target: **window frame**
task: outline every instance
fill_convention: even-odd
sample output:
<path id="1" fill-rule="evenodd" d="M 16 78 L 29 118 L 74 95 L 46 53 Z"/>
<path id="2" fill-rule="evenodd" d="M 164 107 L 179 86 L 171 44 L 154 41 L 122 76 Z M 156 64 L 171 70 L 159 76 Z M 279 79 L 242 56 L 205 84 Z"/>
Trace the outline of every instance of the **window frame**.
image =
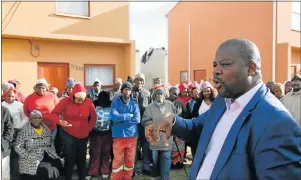
<path id="1" fill-rule="evenodd" d="M 79 18 L 90 19 L 91 17 L 91 10 L 90 6 L 91 8 L 90 3 L 91 3 L 90 0 L 87 0 L 88 4 L 88 15 L 86 16 L 87 15 L 74 14 L 61 12 L 57 12 L 57 3 L 64 2 L 69 2 L 67 1 L 62 1 L 56 0 L 58 1 L 54 1 L 56 2 L 55 11 L 55 15 L 62 16 L 70 17 Z M 78 2 L 76 1 L 69 1 L 72 2 Z M 81 0 L 80 2 L 82 2 Z"/>
<path id="2" fill-rule="evenodd" d="M 180 83 L 184 83 L 188 84 L 189 79 L 188 76 L 189 76 L 188 71 L 180 71 Z M 182 81 L 182 74 L 184 74 L 187 73 L 187 81 Z"/>
<path id="3" fill-rule="evenodd" d="M 113 84 L 111 85 L 104 85 L 102 86 L 106 89 L 110 89 L 114 87 L 115 83 L 116 76 L 115 73 L 116 73 L 115 68 L 115 64 L 86 64 L 82 65 L 84 66 L 84 71 L 83 69 L 84 75 L 84 85 L 86 89 L 92 88 L 94 86 L 92 85 L 86 85 L 86 67 L 98 67 L 111 66 L 113 70 L 113 82 L 112 80 Z"/>

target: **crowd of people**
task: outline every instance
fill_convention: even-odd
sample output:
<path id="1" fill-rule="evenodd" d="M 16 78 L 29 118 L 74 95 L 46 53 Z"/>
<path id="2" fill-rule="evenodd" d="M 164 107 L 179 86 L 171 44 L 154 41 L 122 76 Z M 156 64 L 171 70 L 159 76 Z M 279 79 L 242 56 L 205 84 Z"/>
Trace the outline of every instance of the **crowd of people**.
<path id="1" fill-rule="evenodd" d="M 145 76 L 140 72 L 133 79 L 129 77 L 124 82 L 121 78 L 117 78 L 113 89 L 107 91 L 99 80 L 95 81 L 91 89 L 86 90 L 84 86 L 70 77 L 67 81 L 65 91 L 58 98 L 58 89 L 50 86 L 45 79 L 39 79 L 34 86 L 34 92 L 25 98 L 20 91 L 20 81 L 12 80 L 2 83 L 2 176 L 13 180 L 58 179 L 63 176 L 68 180 L 72 180 L 73 173 L 75 164 L 80 180 L 90 179 L 100 176 L 104 179 L 118 180 L 123 179 L 130 179 L 134 176 L 144 173 L 163 180 L 169 179 L 171 168 L 182 168 L 186 158 L 187 146 L 191 147 L 192 156 L 196 156 L 200 133 L 196 133 L 192 138 L 181 138 L 181 136 L 170 136 L 165 139 L 166 133 L 159 131 L 159 143 L 150 143 L 146 135 L 145 128 L 172 114 L 187 120 L 194 120 L 206 113 L 211 107 L 217 96 L 217 91 L 212 85 L 213 81 L 205 81 L 200 84 L 194 83 L 187 84 L 183 83 L 171 87 L 163 85 L 161 79 L 157 78 L 156 82 L 151 90 L 144 88 Z M 301 94 L 301 79 L 298 75 L 291 80 L 281 84 L 270 81 L 265 85 L 283 104 L 300 127 L 301 124 L 300 110 Z M 87 148 L 90 156 L 89 161 L 86 167 L 86 160 Z"/>

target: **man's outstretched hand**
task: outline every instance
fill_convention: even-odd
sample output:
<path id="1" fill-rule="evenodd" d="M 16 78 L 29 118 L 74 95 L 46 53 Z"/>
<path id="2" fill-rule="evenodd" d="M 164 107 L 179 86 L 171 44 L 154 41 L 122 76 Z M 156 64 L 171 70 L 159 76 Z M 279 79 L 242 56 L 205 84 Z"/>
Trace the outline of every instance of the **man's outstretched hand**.
<path id="1" fill-rule="evenodd" d="M 145 127 L 145 136 L 150 144 L 153 145 L 154 145 L 160 142 L 160 131 L 165 133 L 165 137 L 164 135 L 165 140 L 166 140 L 170 137 L 173 123 L 175 117 L 172 113 L 168 114 L 164 117 L 149 125 Z"/>

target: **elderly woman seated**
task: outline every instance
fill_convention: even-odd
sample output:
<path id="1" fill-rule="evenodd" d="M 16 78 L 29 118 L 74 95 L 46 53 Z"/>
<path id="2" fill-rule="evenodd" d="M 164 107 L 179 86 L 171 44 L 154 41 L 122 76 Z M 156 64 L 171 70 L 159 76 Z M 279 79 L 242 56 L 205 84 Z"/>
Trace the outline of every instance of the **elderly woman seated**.
<path id="1" fill-rule="evenodd" d="M 22 130 L 18 133 L 15 144 L 15 150 L 19 156 L 19 162 L 21 178 L 23 180 L 41 180 L 39 179 L 51 180 L 58 179 L 63 168 L 62 163 L 55 151 L 55 150 L 51 133 L 47 126 L 42 123 L 42 112 L 35 110 L 30 113 L 30 119 L 28 124 L 22 128 Z"/>

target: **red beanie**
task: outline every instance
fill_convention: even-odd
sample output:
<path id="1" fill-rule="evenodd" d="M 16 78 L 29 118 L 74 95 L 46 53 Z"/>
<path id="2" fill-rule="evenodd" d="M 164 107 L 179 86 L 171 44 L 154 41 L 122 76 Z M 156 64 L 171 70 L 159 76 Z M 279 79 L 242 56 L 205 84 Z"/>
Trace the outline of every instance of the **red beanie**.
<path id="1" fill-rule="evenodd" d="M 188 87 L 185 83 L 181 83 L 178 87 L 181 93 L 184 89 L 188 89 Z"/>

